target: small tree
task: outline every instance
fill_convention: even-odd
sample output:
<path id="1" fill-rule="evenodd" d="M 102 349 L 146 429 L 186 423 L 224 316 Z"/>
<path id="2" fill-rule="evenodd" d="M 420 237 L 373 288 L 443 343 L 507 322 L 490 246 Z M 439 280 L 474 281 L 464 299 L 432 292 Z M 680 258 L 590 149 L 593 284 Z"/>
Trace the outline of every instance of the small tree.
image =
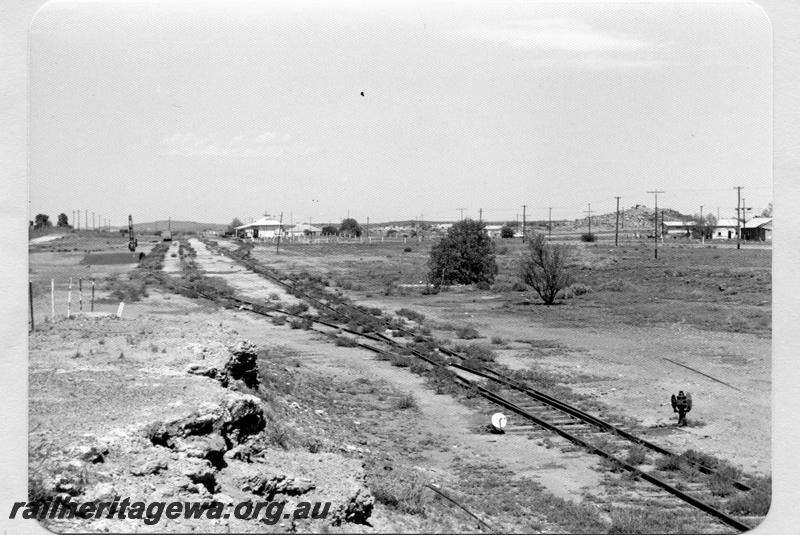
<path id="1" fill-rule="evenodd" d="M 761 216 L 764 217 L 772 217 L 773 213 L 773 204 L 774 203 L 770 202 L 767 207 L 761 212 Z"/>
<path id="2" fill-rule="evenodd" d="M 481 222 L 470 219 L 466 219 L 455 224 L 449 228 L 447 234 L 437 244 L 432 247 L 428 264 L 429 270 L 428 281 L 435 286 L 454 284 L 468 284 L 484 282 L 492 283 L 498 270 L 495 258 L 495 251 L 494 244 L 485 229 L 485 225 Z"/>
<path id="3" fill-rule="evenodd" d="M 242 226 L 243 224 L 236 216 L 228 226 L 226 230 L 227 235 L 228 234 L 234 234 L 236 231 L 236 227 Z"/>
<path id="4" fill-rule="evenodd" d="M 362 235 L 362 230 L 360 226 L 357 221 L 353 218 L 347 218 L 342 221 L 339 230 L 341 234 L 354 236 L 358 237 Z"/>
<path id="5" fill-rule="evenodd" d="M 566 266 L 570 250 L 564 245 L 548 243 L 544 235 L 537 232 L 530 235 L 528 250 L 522 259 L 520 267 L 520 279 L 526 284 L 532 287 L 547 305 L 553 304 L 559 292 L 570 284 L 572 278 Z"/>
<path id="6" fill-rule="evenodd" d="M 330 225 L 322 226 L 321 233 L 324 236 L 329 236 L 336 235 L 338 231 L 337 227 Z"/>
<path id="7" fill-rule="evenodd" d="M 500 232 L 501 238 L 513 238 L 515 233 L 515 229 L 510 225 L 508 224 L 504 224 L 501 228 Z"/>
<path id="8" fill-rule="evenodd" d="M 69 224 L 67 215 L 64 213 L 62 213 L 58 215 L 57 222 L 57 227 L 61 227 L 62 228 L 71 226 Z"/>
<path id="9" fill-rule="evenodd" d="M 47 228 L 52 226 L 52 224 L 49 220 L 49 216 L 45 214 L 37 214 L 35 217 L 34 228 L 38 230 L 40 229 Z"/>

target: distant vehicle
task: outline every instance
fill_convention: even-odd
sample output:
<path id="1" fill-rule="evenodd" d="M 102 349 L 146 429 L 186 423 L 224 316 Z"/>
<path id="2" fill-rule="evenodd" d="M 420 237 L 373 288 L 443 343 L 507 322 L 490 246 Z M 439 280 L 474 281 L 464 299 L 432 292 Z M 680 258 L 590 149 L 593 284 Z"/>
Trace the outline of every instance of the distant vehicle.
<path id="1" fill-rule="evenodd" d="M 132 217 L 132 215 L 129 215 L 128 226 L 128 233 L 129 239 L 128 248 L 131 252 L 135 252 L 136 248 L 138 245 L 138 239 L 135 237 L 134 232 Z"/>
<path id="2" fill-rule="evenodd" d="M 171 222 L 171 218 L 169 218 L 168 226 L 168 230 L 162 234 L 163 240 L 164 241 L 172 241 Z"/>

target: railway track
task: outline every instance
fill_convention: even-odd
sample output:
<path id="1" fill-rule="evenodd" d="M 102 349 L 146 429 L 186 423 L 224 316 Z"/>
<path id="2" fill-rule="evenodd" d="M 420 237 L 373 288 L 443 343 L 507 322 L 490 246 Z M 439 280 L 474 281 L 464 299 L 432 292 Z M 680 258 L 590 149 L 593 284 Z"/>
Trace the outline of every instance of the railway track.
<path id="1" fill-rule="evenodd" d="M 312 330 L 325 334 L 346 333 L 355 337 L 357 346 L 378 354 L 391 355 L 400 352 L 419 358 L 433 367 L 441 367 L 453 372 L 453 379 L 459 384 L 476 392 L 487 402 L 518 416 L 522 423 L 509 427 L 509 432 L 556 434 L 579 448 L 607 459 L 618 471 L 627 472 L 631 477 L 631 499 L 645 501 L 672 498 L 672 508 L 690 507 L 703 512 L 711 518 L 718 528 L 746 531 L 752 527 L 710 502 L 715 501 L 709 488 L 709 479 L 723 476 L 716 468 L 666 449 L 615 424 L 601 419 L 581 409 L 484 365 L 477 366 L 464 355 L 440 346 L 433 346 L 433 354 L 419 351 L 381 332 L 361 332 L 343 325 L 354 313 L 365 314 L 364 309 L 344 302 L 331 303 L 335 296 L 318 297 L 287 281 L 293 278 L 278 275 L 257 262 L 224 248 L 204 242 L 210 250 L 227 256 L 254 272 L 283 287 L 290 293 L 335 318 L 331 320 L 283 309 L 279 307 L 233 296 L 200 295 L 225 306 L 269 317 L 280 315 L 310 320 L 316 325 Z M 683 470 L 665 471 L 645 468 L 627 461 L 626 456 L 634 446 L 644 449 L 654 459 L 677 459 L 693 470 L 698 476 L 687 482 Z M 752 489 L 747 483 L 731 479 L 731 484 L 740 492 L 748 492 Z M 420 335 L 410 330 L 400 328 L 395 324 L 392 330 L 401 330 L 406 335 Z M 381 321 L 388 325 L 389 319 L 380 316 Z"/>

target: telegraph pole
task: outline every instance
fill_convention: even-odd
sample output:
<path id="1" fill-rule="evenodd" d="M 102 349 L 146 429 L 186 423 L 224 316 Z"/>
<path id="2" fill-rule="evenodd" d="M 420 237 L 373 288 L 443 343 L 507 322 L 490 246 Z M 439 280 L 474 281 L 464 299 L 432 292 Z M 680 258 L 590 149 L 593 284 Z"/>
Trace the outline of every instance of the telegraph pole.
<path id="1" fill-rule="evenodd" d="M 88 209 L 85 209 L 85 222 L 84 229 L 88 229 Z"/>
<path id="2" fill-rule="evenodd" d="M 278 254 L 279 250 L 280 240 L 282 232 L 282 222 L 283 212 L 281 212 L 279 221 L 279 225 L 278 234 L 276 242 L 276 254 Z"/>
<path id="3" fill-rule="evenodd" d="M 618 246 L 619 221 L 619 206 L 620 196 L 615 196 L 616 202 L 616 211 L 615 234 L 615 246 Z"/>
<path id="4" fill-rule="evenodd" d="M 737 213 L 737 249 L 740 249 L 741 245 L 740 240 L 741 242 L 741 190 L 744 187 L 738 186 L 733 188 L 737 190 L 737 209 L 736 207 Z"/>
<path id="5" fill-rule="evenodd" d="M 482 208 L 479 208 L 479 222 L 482 222 Z"/>
<path id="6" fill-rule="evenodd" d="M 92 229 L 95 230 L 96 228 L 95 217 L 95 213 L 93 210 L 92 214 L 93 218 L 91 219 L 93 220 Z"/>
<path id="7" fill-rule="evenodd" d="M 588 214 L 588 232 L 590 236 L 591 234 L 591 203 L 588 203 L 588 210 L 584 212 Z"/>
<path id="8" fill-rule="evenodd" d="M 526 239 L 526 206 L 528 205 L 522 205 L 523 211 L 522 235 L 522 242 L 525 243 Z"/>
<path id="9" fill-rule="evenodd" d="M 552 207 L 548 207 L 548 238 L 552 238 Z"/>
<path id="10" fill-rule="evenodd" d="M 647 191 L 647 193 L 651 193 L 655 195 L 654 223 L 654 258 L 658 260 L 658 208 L 657 199 L 659 193 L 664 193 L 664 191 L 659 190 Z"/>
<path id="11" fill-rule="evenodd" d="M 700 214 L 701 234 L 701 244 L 704 244 L 705 228 L 705 226 L 703 216 L 703 205 L 700 205 Z"/>
<path id="12" fill-rule="evenodd" d="M 464 208 L 458 208 L 457 210 L 461 211 L 460 212 L 460 220 L 463 220 L 463 211 L 466 209 Z"/>

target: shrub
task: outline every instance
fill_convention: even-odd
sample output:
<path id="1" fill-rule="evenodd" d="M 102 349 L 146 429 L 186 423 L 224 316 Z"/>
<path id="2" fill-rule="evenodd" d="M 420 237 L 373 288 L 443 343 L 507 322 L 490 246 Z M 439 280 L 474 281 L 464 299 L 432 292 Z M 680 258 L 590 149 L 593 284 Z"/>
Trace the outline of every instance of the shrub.
<path id="1" fill-rule="evenodd" d="M 581 236 L 581 241 L 586 242 L 594 242 L 598 239 L 594 233 L 590 233 L 586 232 L 588 233 L 583 233 Z"/>
<path id="2" fill-rule="evenodd" d="M 468 345 L 455 347 L 455 350 L 464 354 L 468 359 L 475 359 L 482 362 L 494 362 L 496 359 L 496 355 L 492 349 L 486 345 L 482 344 L 472 343 Z"/>
<path id="3" fill-rule="evenodd" d="M 333 236 L 337 234 L 338 230 L 339 229 L 335 226 L 331 225 L 327 225 L 322 227 L 321 231 L 321 235 L 324 236 Z"/>
<path id="4" fill-rule="evenodd" d="M 491 290 L 496 293 L 499 293 L 512 291 L 513 287 L 513 283 L 506 281 L 497 281 L 491 286 Z"/>
<path id="5" fill-rule="evenodd" d="M 456 382 L 456 374 L 450 370 L 443 367 L 435 367 L 432 371 L 427 380 L 433 385 L 435 394 L 454 394 L 460 391 L 460 388 Z"/>
<path id="6" fill-rule="evenodd" d="M 515 233 L 515 228 L 508 224 L 506 224 L 501 227 L 501 231 L 500 232 L 501 238 L 513 238 Z"/>
<path id="7" fill-rule="evenodd" d="M 424 513 L 429 494 L 424 491 L 424 479 L 421 475 L 405 470 L 393 470 L 389 475 L 377 474 L 369 480 L 369 488 L 376 501 L 405 514 L 415 515 Z"/>
<path id="8" fill-rule="evenodd" d="M 393 366 L 404 368 L 409 367 L 417 361 L 413 358 L 405 355 L 391 354 L 389 358 L 390 361 Z"/>
<path id="9" fill-rule="evenodd" d="M 684 522 L 681 517 L 666 509 L 651 507 L 616 507 L 611 512 L 611 525 L 608 534 L 636 534 L 659 533 L 686 533 L 691 531 L 691 526 L 683 526 Z"/>
<path id="10" fill-rule="evenodd" d="M 569 299 L 578 296 L 584 295 L 591 292 L 591 288 L 588 286 L 581 283 L 574 283 L 567 287 L 563 289 L 560 295 L 562 299 Z"/>
<path id="11" fill-rule="evenodd" d="M 410 247 L 405 247 L 403 250 L 403 252 L 412 252 L 412 248 Z"/>
<path id="12" fill-rule="evenodd" d="M 768 512 L 771 504 L 771 477 L 758 479 L 753 485 L 750 491 L 740 493 L 728 500 L 727 507 L 728 511 L 733 514 L 765 516 Z"/>
<path id="13" fill-rule="evenodd" d="M 502 338 L 498 336 L 493 336 L 491 339 L 491 343 L 494 345 L 502 345 L 504 342 Z"/>
<path id="14" fill-rule="evenodd" d="M 147 297 L 148 295 L 145 281 L 141 279 L 134 279 L 136 280 L 124 281 L 115 281 L 115 286 L 110 295 L 114 300 L 129 302 L 138 301 L 143 297 Z"/>
<path id="15" fill-rule="evenodd" d="M 335 337 L 335 345 L 343 347 L 354 347 L 358 345 L 355 339 L 351 337 L 343 335 Z"/>
<path id="16" fill-rule="evenodd" d="M 612 279 L 612 280 L 605 282 L 601 287 L 602 290 L 618 292 L 624 291 L 626 288 L 630 287 L 630 283 L 624 280 L 620 279 Z"/>
<path id="17" fill-rule="evenodd" d="M 471 327 L 460 327 L 455 329 L 455 333 L 457 338 L 464 339 L 471 339 L 480 338 L 480 335 L 477 330 Z"/>
<path id="18" fill-rule="evenodd" d="M 655 465 L 656 469 L 664 471 L 678 471 L 682 469 L 686 464 L 680 456 L 676 455 L 669 455 L 667 456 L 661 457 L 656 460 Z"/>
<path id="19" fill-rule="evenodd" d="M 302 313 L 308 311 L 309 307 L 310 306 L 306 303 L 302 301 L 291 305 L 286 309 L 289 314 L 297 315 Z"/>
<path id="20" fill-rule="evenodd" d="M 341 223 L 339 230 L 340 233 L 344 235 L 350 235 L 358 237 L 362 235 L 362 230 L 360 226 L 357 221 L 353 218 L 345 218 Z"/>
<path id="21" fill-rule="evenodd" d="M 455 224 L 448 229 L 447 235 L 432 247 L 428 264 L 428 281 L 435 286 L 440 286 L 454 284 L 471 284 L 483 281 L 489 283 L 493 282 L 498 270 L 495 258 L 495 250 L 493 242 L 488 235 L 482 222 L 466 219 Z"/>
<path id="22" fill-rule="evenodd" d="M 286 317 L 282 315 L 277 315 L 272 318 L 272 323 L 275 325 L 279 325 L 277 326 L 284 325 L 286 322 Z"/>
<path id="23" fill-rule="evenodd" d="M 548 243 L 542 233 L 534 233 L 530 239 L 527 253 L 522 259 L 520 266 L 520 278 L 522 282 L 534 288 L 546 305 L 552 305 L 560 291 L 568 286 L 571 281 L 571 275 L 566 267 L 569 251 L 565 246 Z"/>
<path id="24" fill-rule="evenodd" d="M 288 449 L 292 441 L 293 437 L 290 429 L 277 420 L 273 420 L 266 423 L 264 431 L 264 435 L 269 444 L 278 446 L 284 449 Z"/>
<path id="25" fill-rule="evenodd" d="M 402 308 L 396 311 L 396 315 L 402 316 L 416 322 L 421 323 L 425 319 L 424 315 L 413 310 L 405 308 Z"/>
<path id="26" fill-rule="evenodd" d="M 639 465 L 645 463 L 646 459 L 646 449 L 642 446 L 637 444 L 630 447 L 627 455 L 625 461 L 627 463 L 634 466 Z"/>
<path id="27" fill-rule="evenodd" d="M 394 404 L 394 408 L 401 410 L 417 408 L 417 403 L 415 397 L 410 393 L 405 393 L 395 400 Z"/>

